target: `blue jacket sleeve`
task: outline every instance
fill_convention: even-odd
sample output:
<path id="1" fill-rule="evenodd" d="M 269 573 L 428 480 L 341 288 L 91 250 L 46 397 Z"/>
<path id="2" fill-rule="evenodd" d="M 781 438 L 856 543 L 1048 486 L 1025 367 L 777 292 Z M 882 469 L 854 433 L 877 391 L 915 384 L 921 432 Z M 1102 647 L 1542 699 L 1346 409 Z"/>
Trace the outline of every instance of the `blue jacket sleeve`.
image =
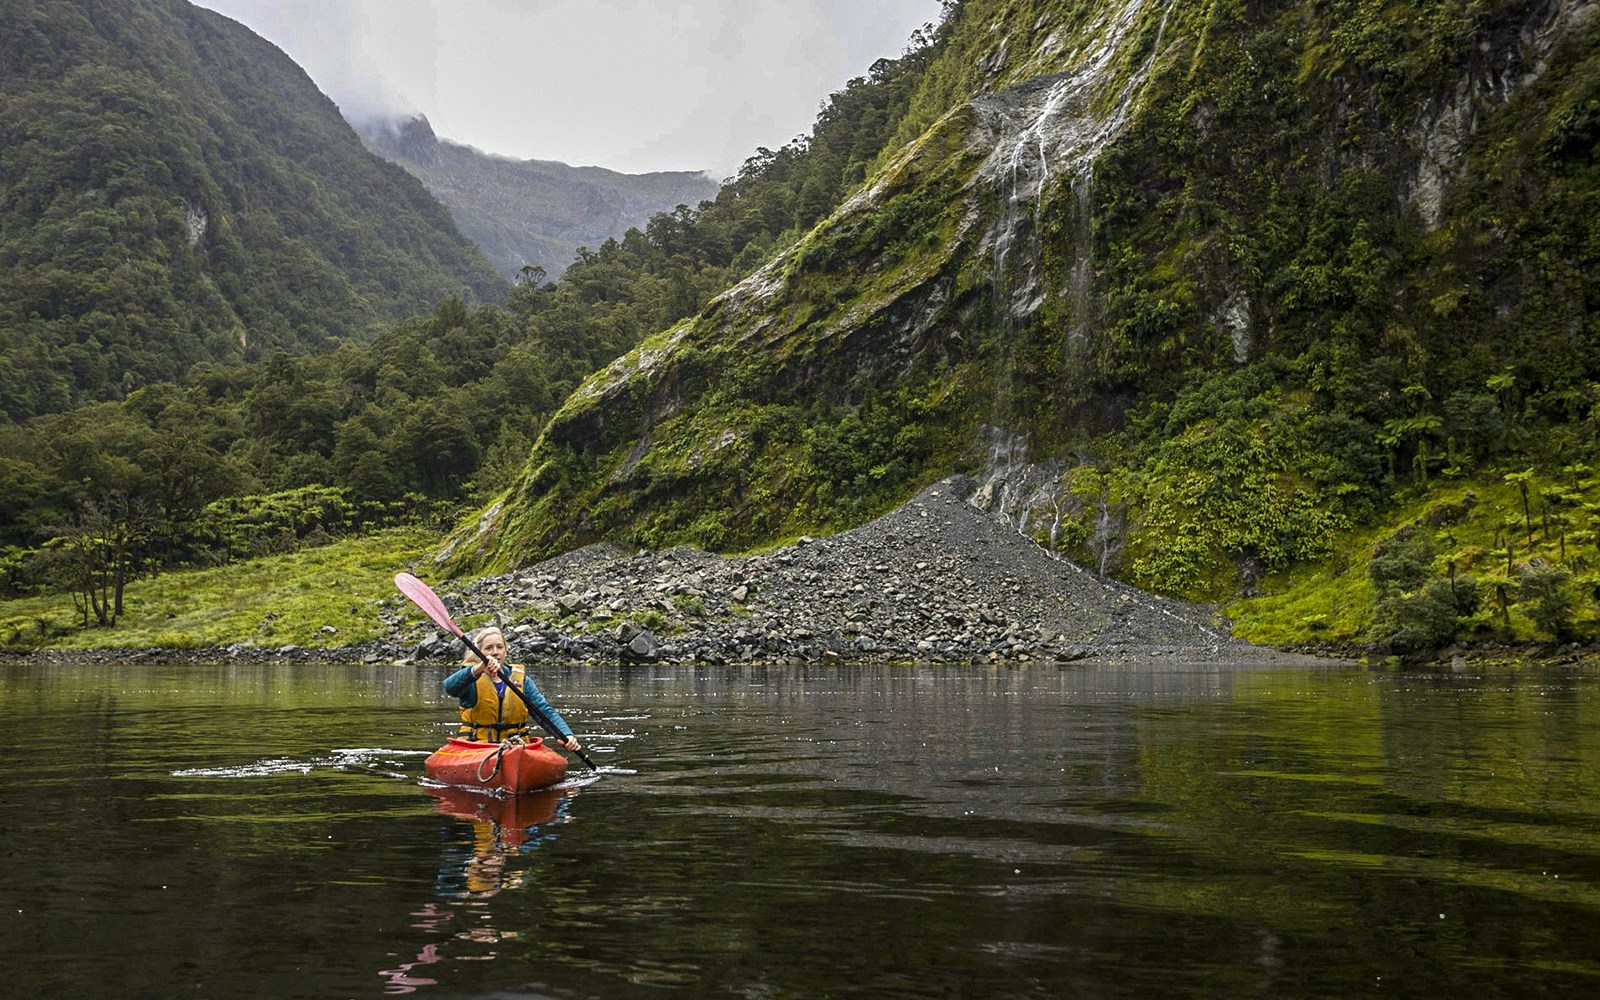
<path id="1" fill-rule="evenodd" d="M 450 695 L 458 698 L 463 709 L 475 706 L 477 698 L 477 690 L 473 673 L 473 665 L 467 665 L 443 680 L 442 685 L 445 692 Z"/>
<path id="2" fill-rule="evenodd" d="M 524 692 L 527 696 L 529 701 L 561 732 L 564 737 L 573 737 L 573 732 L 562 716 L 551 706 L 542 694 L 531 676 L 525 673 L 524 686 Z"/>

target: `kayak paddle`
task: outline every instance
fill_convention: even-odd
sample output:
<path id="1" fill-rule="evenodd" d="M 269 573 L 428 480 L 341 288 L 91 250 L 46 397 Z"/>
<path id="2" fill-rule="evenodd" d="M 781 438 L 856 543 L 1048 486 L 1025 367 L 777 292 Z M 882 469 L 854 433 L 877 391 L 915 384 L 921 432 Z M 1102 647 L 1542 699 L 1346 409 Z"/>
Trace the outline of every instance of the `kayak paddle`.
<path id="1" fill-rule="evenodd" d="M 486 663 L 490 660 L 472 641 L 452 619 L 441 599 L 423 581 L 408 573 L 398 573 L 394 579 L 395 585 L 410 600 L 439 625 L 462 640 L 470 650 Z M 550 720 L 529 699 L 520 686 L 508 683 L 507 687 L 515 692 L 538 723 L 560 743 L 566 738 Z M 572 750 L 592 772 L 598 770 L 581 750 Z"/>

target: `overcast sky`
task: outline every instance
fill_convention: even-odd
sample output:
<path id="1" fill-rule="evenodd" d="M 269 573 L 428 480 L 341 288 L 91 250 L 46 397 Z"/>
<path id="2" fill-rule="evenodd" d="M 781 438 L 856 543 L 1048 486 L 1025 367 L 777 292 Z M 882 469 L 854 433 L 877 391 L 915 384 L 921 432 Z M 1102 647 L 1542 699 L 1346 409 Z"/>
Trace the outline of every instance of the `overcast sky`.
<path id="1" fill-rule="evenodd" d="M 707 169 L 720 179 L 731 174 L 757 146 L 777 147 L 810 128 L 821 101 L 882 56 L 899 56 L 914 28 L 939 16 L 939 0 L 411 0 L 197 0 L 245 24 L 290 54 L 351 119 L 379 113 L 426 113 L 438 135 L 502 155 L 599 165 L 629 172 L 672 169 Z"/>

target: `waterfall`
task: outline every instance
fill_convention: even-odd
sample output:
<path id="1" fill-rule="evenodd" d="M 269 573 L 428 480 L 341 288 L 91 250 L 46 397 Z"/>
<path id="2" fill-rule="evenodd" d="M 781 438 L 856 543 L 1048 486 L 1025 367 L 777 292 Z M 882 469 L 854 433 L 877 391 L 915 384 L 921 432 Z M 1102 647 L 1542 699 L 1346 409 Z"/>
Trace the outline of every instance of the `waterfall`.
<path id="1" fill-rule="evenodd" d="M 1118 0 L 1082 31 L 1086 40 L 1067 71 L 1037 78 L 979 99 L 974 105 L 992 121 L 999 137 L 979 172 L 979 182 L 997 194 L 998 210 L 987 234 L 1000 348 L 994 378 L 994 398 L 988 434 L 988 462 L 973 503 L 1002 517 L 1024 534 L 1047 517 L 1052 539 L 1059 528 L 1064 504 L 1064 459 L 1029 462 L 1029 436 L 1006 426 L 1024 416 L 1013 407 L 1018 333 L 1051 295 L 1064 296 L 1069 307 L 1065 350 L 1082 351 L 1090 344 L 1096 325 L 1093 260 L 1094 161 L 1121 133 L 1154 67 L 1175 0 Z M 1041 267 L 1043 210 L 1050 193 L 1064 188 L 1070 194 L 1067 263 L 1064 288 L 1048 289 Z M 1160 19 L 1148 56 L 1120 77 L 1148 8 L 1160 9 Z"/>
<path id="2" fill-rule="evenodd" d="M 994 426 L 985 426 L 983 430 L 988 440 L 986 471 L 981 483 L 969 500 L 973 505 L 997 515 L 1025 536 L 1032 537 L 1034 526 L 1044 520 L 1052 554 L 1064 508 L 1061 484 L 1067 466 L 1061 461 L 1037 463 L 1028 461 L 1029 439 L 1026 434 L 1013 433 Z"/>

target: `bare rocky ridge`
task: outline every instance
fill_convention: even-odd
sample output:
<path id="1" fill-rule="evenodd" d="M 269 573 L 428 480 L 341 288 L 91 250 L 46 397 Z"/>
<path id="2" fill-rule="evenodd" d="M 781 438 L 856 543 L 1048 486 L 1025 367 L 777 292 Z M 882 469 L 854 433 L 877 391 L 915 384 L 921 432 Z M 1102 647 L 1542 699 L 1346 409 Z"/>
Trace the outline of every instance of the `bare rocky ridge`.
<path id="1" fill-rule="evenodd" d="M 627 174 L 598 167 L 576 167 L 555 161 L 521 160 L 487 154 L 472 147 L 438 138 L 426 118 L 421 117 L 363 122 L 357 128 L 369 149 L 415 175 L 449 210 L 459 229 L 485 252 L 504 276 L 516 281 L 523 266 L 541 266 L 552 280 L 564 271 L 581 245 L 597 249 L 606 238 L 621 238 L 629 228 L 643 228 L 654 214 L 715 197 L 720 185 L 701 171 L 679 171 Z"/>
<path id="2" fill-rule="evenodd" d="M 1068 661 L 1089 658 L 1160 657 L 1213 660 L 1283 655 L 1233 640 L 1213 609 L 1161 599 L 1054 558 L 1031 540 L 969 502 L 978 484 L 967 477 L 942 480 L 881 519 L 829 538 L 809 539 L 765 554 L 728 558 L 685 547 L 663 552 L 627 551 L 606 543 L 589 546 L 514 573 L 477 580 L 444 597 L 458 618 L 488 613 L 507 624 L 514 654 L 524 659 L 625 660 L 722 664 L 764 661 Z M 418 658 L 454 658 L 462 647 L 436 632 L 412 647 Z M 391 615 L 395 642 L 403 641 L 400 615 Z"/>

